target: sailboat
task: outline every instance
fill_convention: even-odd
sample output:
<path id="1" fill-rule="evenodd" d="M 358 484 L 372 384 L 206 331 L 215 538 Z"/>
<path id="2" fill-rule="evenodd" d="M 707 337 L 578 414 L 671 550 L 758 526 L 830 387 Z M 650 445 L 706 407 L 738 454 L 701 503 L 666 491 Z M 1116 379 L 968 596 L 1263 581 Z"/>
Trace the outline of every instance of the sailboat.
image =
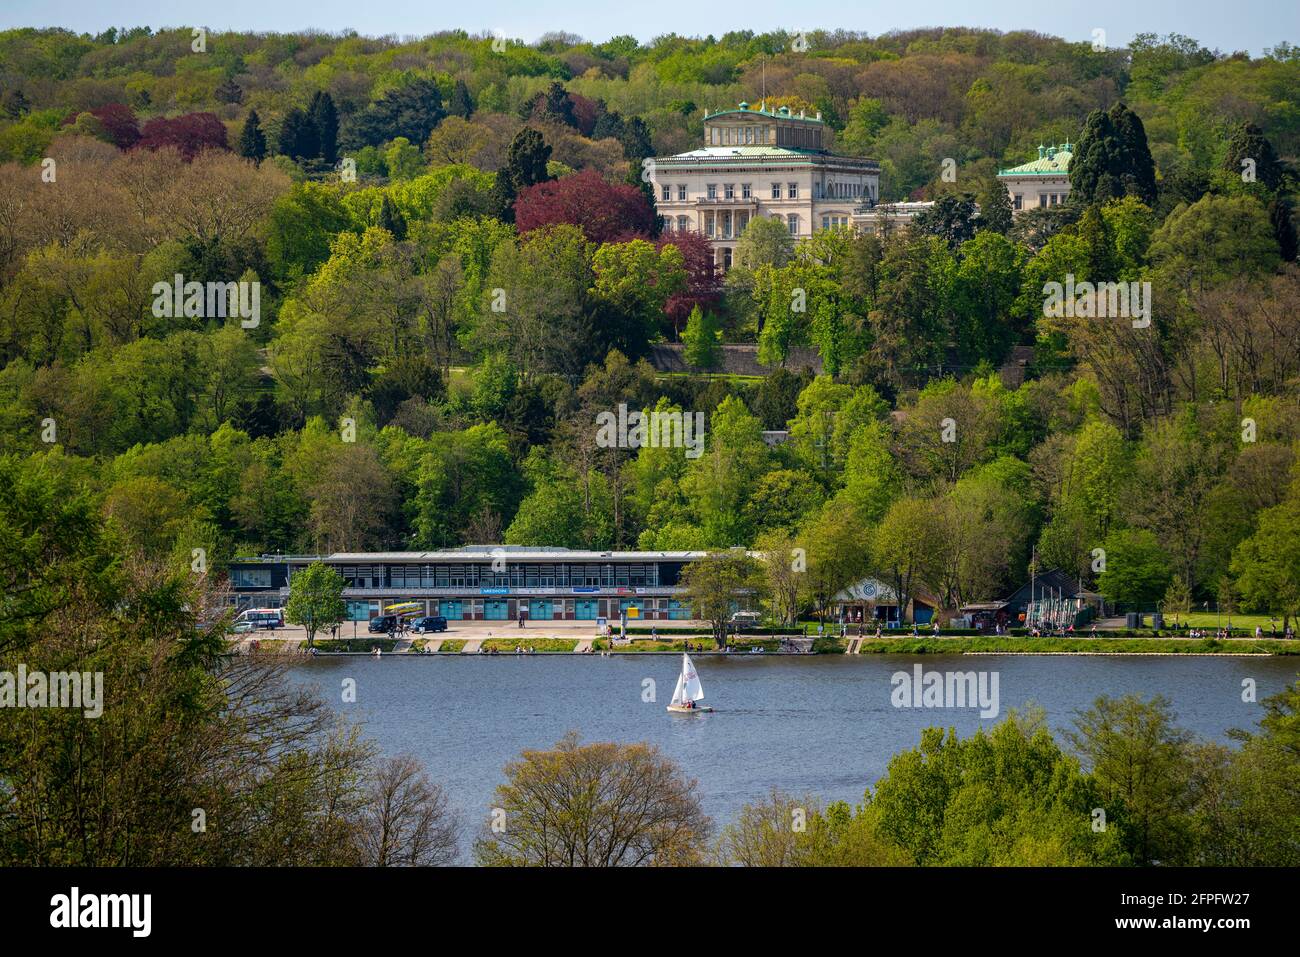
<path id="1" fill-rule="evenodd" d="M 713 712 L 713 708 L 699 704 L 704 696 L 704 692 L 694 665 L 687 654 L 683 652 L 682 668 L 670 703 L 667 707 L 668 712 L 690 714 Z"/>

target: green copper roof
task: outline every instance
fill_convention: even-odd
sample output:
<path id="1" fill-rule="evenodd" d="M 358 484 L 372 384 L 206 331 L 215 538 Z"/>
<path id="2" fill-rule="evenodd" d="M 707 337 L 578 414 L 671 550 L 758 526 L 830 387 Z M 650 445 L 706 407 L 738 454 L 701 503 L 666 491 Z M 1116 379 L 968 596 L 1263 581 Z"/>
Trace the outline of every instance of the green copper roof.
<path id="1" fill-rule="evenodd" d="M 824 122 L 819 115 L 815 117 L 803 116 L 793 112 L 784 106 L 776 109 L 767 110 L 764 103 L 758 109 L 754 109 L 746 102 L 740 102 L 738 109 L 724 110 L 710 113 L 706 110 L 705 119 L 710 120 L 720 116 L 739 114 L 749 116 L 799 121 L 824 125 Z"/>
<path id="2" fill-rule="evenodd" d="M 1060 146 L 1045 147 L 1040 145 L 1038 159 L 1009 169 L 999 170 L 998 176 L 1011 175 L 1039 175 L 1066 174 L 1073 155 L 1071 145 L 1068 141 Z"/>

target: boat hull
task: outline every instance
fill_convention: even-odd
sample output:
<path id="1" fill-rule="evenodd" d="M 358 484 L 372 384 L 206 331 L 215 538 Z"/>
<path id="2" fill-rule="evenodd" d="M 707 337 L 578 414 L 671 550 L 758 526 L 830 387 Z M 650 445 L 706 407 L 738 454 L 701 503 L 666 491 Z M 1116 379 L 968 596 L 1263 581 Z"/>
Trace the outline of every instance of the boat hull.
<path id="1" fill-rule="evenodd" d="M 669 712 L 683 714 L 712 713 L 715 710 L 711 707 L 705 706 L 699 706 L 692 708 L 687 708 L 680 706 L 670 704 L 666 709 Z"/>

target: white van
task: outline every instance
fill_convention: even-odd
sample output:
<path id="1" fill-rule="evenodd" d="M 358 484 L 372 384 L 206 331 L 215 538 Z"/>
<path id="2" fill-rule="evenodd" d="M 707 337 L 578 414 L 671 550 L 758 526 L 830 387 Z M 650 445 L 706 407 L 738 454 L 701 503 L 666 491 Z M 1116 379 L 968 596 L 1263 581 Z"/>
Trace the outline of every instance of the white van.
<path id="1" fill-rule="evenodd" d="M 282 608 L 255 608 L 245 610 L 238 615 L 234 621 L 233 630 L 238 633 L 242 633 L 279 628 L 284 625 Z"/>

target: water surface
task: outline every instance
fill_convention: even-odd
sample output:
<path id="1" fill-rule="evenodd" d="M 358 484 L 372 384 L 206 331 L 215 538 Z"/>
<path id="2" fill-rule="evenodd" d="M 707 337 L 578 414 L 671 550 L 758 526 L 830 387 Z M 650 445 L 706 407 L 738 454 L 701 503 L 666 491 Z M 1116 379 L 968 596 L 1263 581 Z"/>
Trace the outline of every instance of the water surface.
<path id="1" fill-rule="evenodd" d="M 1001 712 L 1033 702 L 1044 709 L 1053 732 L 1071 725 L 1074 713 L 1102 694 L 1164 694 L 1171 702 L 1181 725 L 1201 736 L 1225 742 L 1227 728 L 1254 728 L 1263 708 L 1242 700 L 1243 678 L 1255 679 L 1258 701 L 1286 687 L 1300 669 L 1297 659 L 1252 657 L 808 656 L 698 656 L 694 659 L 714 714 L 679 716 L 666 713 L 681 658 L 658 656 L 499 656 L 342 657 L 309 659 L 291 669 L 292 679 L 315 684 L 338 711 L 359 722 L 385 753 L 412 753 L 445 788 L 471 831 L 485 817 L 504 765 L 526 748 L 547 748 L 572 729 L 585 740 L 644 741 L 656 744 L 698 782 L 706 810 L 720 824 L 773 787 L 830 801 L 860 802 L 865 787 L 882 775 L 892 754 L 917 745 L 922 728 L 939 724 L 965 734 L 997 722 L 972 709 L 896 709 L 891 703 L 891 675 L 920 663 L 928 670 L 987 671 L 998 673 Z M 341 704 L 341 681 L 356 679 L 357 703 Z M 655 702 L 644 701 L 647 679 L 654 681 Z"/>

